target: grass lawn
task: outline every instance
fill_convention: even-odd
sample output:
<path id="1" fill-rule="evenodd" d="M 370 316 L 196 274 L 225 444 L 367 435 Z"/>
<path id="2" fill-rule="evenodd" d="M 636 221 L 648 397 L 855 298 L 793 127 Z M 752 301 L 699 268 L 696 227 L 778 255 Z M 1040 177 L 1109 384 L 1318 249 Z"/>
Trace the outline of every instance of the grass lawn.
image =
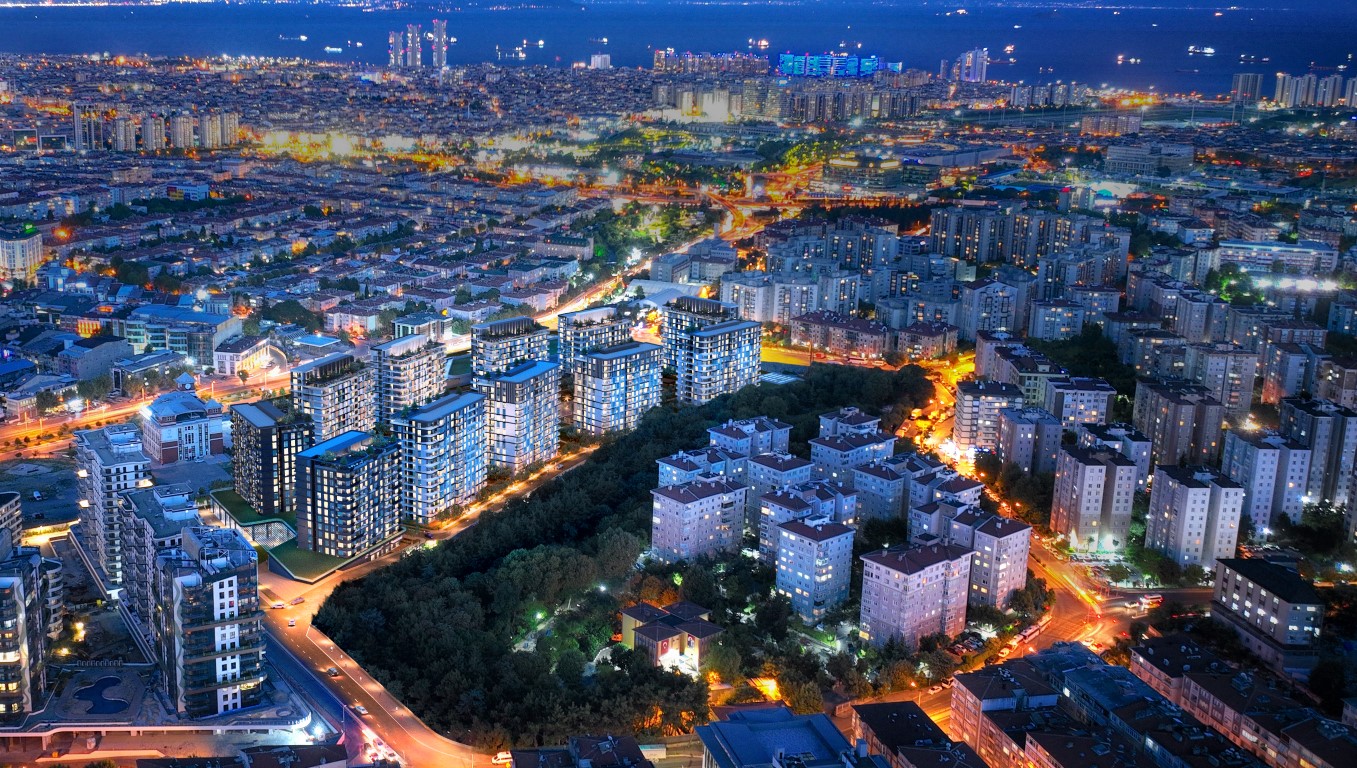
<path id="1" fill-rule="evenodd" d="M 272 521 L 283 522 L 295 531 L 297 526 L 296 512 L 266 517 L 259 513 L 235 491 L 231 489 L 221 489 L 209 493 L 240 526 L 251 526 Z"/>
<path id="2" fill-rule="evenodd" d="M 292 539 L 268 551 L 269 557 L 277 561 L 289 572 L 299 580 L 310 582 L 316 581 L 345 564 L 347 560 L 299 548 L 296 539 Z"/>

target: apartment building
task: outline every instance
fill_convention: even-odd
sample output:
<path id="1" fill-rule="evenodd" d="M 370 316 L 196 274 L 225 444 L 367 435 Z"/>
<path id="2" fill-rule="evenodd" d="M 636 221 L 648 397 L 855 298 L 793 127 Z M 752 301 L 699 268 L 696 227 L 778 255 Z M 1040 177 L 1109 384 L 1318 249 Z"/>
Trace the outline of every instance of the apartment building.
<path id="1" fill-rule="evenodd" d="M 313 435 L 314 442 L 324 442 L 346 432 L 355 431 L 370 431 L 375 424 L 374 369 L 350 353 L 336 353 L 295 367 L 291 370 L 291 394 L 294 410 L 310 416 L 314 424 Z"/>
<path id="2" fill-rule="evenodd" d="M 761 325 L 751 321 L 733 320 L 679 332 L 664 339 L 668 355 L 675 363 L 677 397 L 682 402 L 698 405 L 758 382 L 761 350 Z"/>
<path id="3" fill-rule="evenodd" d="M 157 557 L 163 550 L 182 545 L 184 530 L 204 523 L 196 501 L 196 491 L 187 484 L 177 483 L 126 492 L 119 500 L 120 525 L 123 539 L 125 574 L 124 592 L 119 598 L 135 617 L 129 628 L 148 636 L 153 634 L 158 604 L 155 590 Z"/>
<path id="4" fill-rule="evenodd" d="M 90 547 L 95 562 L 108 584 L 116 586 L 123 582 L 122 541 L 118 498 L 123 492 L 150 485 L 150 459 L 143 451 L 141 430 L 131 424 L 117 424 L 93 430 L 75 431 L 74 436 L 77 469 L 76 473 L 83 541 Z"/>
<path id="5" fill-rule="evenodd" d="M 1245 648 L 1269 666 L 1283 673 L 1305 677 L 1318 660 L 1320 635 L 1324 622 L 1325 603 L 1310 583 L 1293 570 L 1258 558 L 1237 558 L 1228 555 L 1216 562 L 1212 604 L 1212 617 L 1233 629 Z"/>
<path id="6" fill-rule="evenodd" d="M 486 419 L 490 464 L 503 468 L 512 474 L 518 474 L 530 466 L 553 460 L 559 452 L 560 431 L 560 366 L 556 363 L 541 361 L 526 362 L 490 377 L 477 377 L 473 383 L 475 389 L 486 397 Z"/>
<path id="7" fill-rule="evenodd" d="M 370 360 L 373 371 L 374 413 L 377 423 L 388 424 L 392 417 L 404 409 L 425 404 L 439 396 L 444 389 L 446 355 L 442 345 L 422 334 L 412 334 L 370 347 Z"/>
<path id="8" fill-rule="evenodd" d="M 62 568 L 60 561 L 43 558 L 37 548 L 18 547 L 5 540 L 0 540 L 0 625 L 6 630 L 0 634 L 0 692 L 0 723 L 17 724 L 27 715 L 42 709 L 47 685 L 47 663 L 51 642 L 58 637 L 63 627 L 64 611 Z M 19 494 L 10 494 L 16 507 Z"/>
<path id="9" fill-rule="evenodd" d="M 1072 432 L 1077 431 L 1078 427 L 1085 424 L 1105 424 L 1110 420 L 1114 401 L 1117 396 L 1116 389 L 1104 379 L 1088 377 L 1069 377 L 1048 381 L 1045 386 L 1044 409 L 1060 420 L 1065 429 Z"/>
<path id="10" fill-rule="evenodd" d="M 1259 356 L 1257 352 L 1246 350 L 1230 344 L 1190 344 L 1185 347 L 1184 368 L 1184 378 L 1203 386 L 1210 395 L 1223 404 L 1227 415 L 1236 416 L 1247 413 L 1252 403 L 1254 384 L 1258 374 Z"/>
<path id="11" fill-rule="evenodd" d="M 743 455 L 712 446 L 702 448 L 686 450 L 656 460 L 658 471 L 658 481 L 661 486 L 684 484 L 695 480 L 719 477 L 746 482 L 749 460 Z"/>
<path id="12" fill-rule="evenodd" d="M 781 488 L 799 485 L 812 480 L 814 464 L 808 460 L 786 453 L 775 453 L 769 452 L 750 457 L 747 462 L 745 481 L 749 486 L 748 502 L 749 520 L 756 529 L 759 509 L 759 498 L 764 494 Z"/>
<path id="13" fill-rule="evenodd" d="M 978 449 L 991 450 L 998 444 L 999 426 L 999 414 L 1003 409 L 1020 408 L 1024 405 L 1022 389 L 1011 384 L 986 381 L 964 381 L 957 384 L 955 416 L 952 438 L 958 449 L 964 452 Z"/>
<path id="14" fill-rule="evenodd" d="M 559 314 L 557 323 L 559 361 L 561 365 L 562 375 L 574 375 L 577 359 L 590 352 L 625 344 L 631 341 L 632 319 L 619 312 L 617 306 L 606 306 L 575 312 Z M 526 352 L 541 354 L 538 350 L 528 348 Z M 541 357 L 532 359 L 547 359 Z"/>
<path id="15" fill-rule="evenodd" d="M 472 352 L 472 372 L 478 376 L 489 376 L 506 372 L 527 362 L 538 361 L 549 361 L 549 331 L 529 317 L 517 317 L 474 325 L 471 332 Z M 572 357 L 584 349 L 576 349 L 576 342 L 587 343 L 587 339 L 597 338 L 599 334 L 575 333 L 586 327 L 595 328 L 585 318 L 575 317 L 577 321 L 570 332 Z M 563 343 L 561 349 L 563 361 L 567 350 Z M 578 316 L 587 313 L 573 313 Z M 595 314 L 601 310 L 592 310 Z"/>
<path id="16" fill-rule="evenodd" d="M 1027 582 L 1027 564 L 1032 528 L 1018 520 L 967 509 L 953 517 L 948 526 L 948 543 L 970 549 L 974 553 L 970 570 L 970 596 L 967 603 L 986 605 L 1003 610 L 1007 608 L 1013 593 L 1024 588 Z"/>
<path id="17" fill-rule="evenodd" d="M 762 416 L 741 420 L 732 420 L 708 429 L 709 441 L 711 445 L 721 447 L 733 452 L 751 456 L 767 453 L 785 454 L 789 452 L 789 444 L 791 425 L 772 418 Z"/>
<path id="18" fill-rule="evenodd" d="M 235 491 L 265 519 L 296 512 L 296 455 L 311 446 L 314 423 L 307 414 L 293 410 L 288 399 L 233 405 L 231 415 L 234 457 L 232 468 Z"/>
<path id="19" fill-rule="evenodd" d="M 941 633 L 953 638 L 964 629 L 973 552 L 963 547 L 943 543 L 924 546 L 900 546 L 863 555 L 864 569 L 860 622 L 863 638 L 878 647 L 893 638 L 910 647 L 916 647 L 921 637 Z"/>
<path id="20" fill-rule="evenodd" d="M 1052 502 L 1051 529 L 1066 538 L 1073 550 L 1081 552 L 1121 551 L 1127 546 L 1138 473 L 1135 463 L 1121 454 L 1105 447 L 1068 446 L 1062 449 L 1058 459 Z"/>
<path id="21" fill-rule="evenodd" d="M 657 488 L 652 491 L 653 506 L 652 523 L 652 550 L 656 557 L 668 564 L 731 551 L 740 543 L 748 487 L 739 481 L 716 479 L 695 481 L 680 485 Z"/>
<path id="22" fill-rule="evenodd" d="M 263 617 L 258 594 L 258 564 L 255 550 L 238 530 L 190 526 L 184 531 L 182 545 L 159 553 L 156 564 L 156 646 L 165 688 L 174 713 L 191 718 L 208 717 L 264 704 L 264 652 Z"/>
<path id="23" fill-rule="evenodd" d="M 399 532 L 402 503 L 401 445 L 398 441 L 352 430 L 320 443 L 298 454 L 297 494 L 298 498 L 297 541 L 300 548 L 339 558 L 352 558 L 366 552 Z"/>
<path id="24" fill-rule="evenodd" d="M 1297 442 L 1273 433 L 1232 430 L 1226 436 L 1221 471 L 1232 480 L 1240 484 L 1245 492 L 1244 514 L 1252 521 L 1255 530 L 1262 534 L 1276 523 L 1282 515 L 1295 524 L 1300 522 L 1305 501 L 1312 454 L 1310 450 Z"/>
<path id="25" fill-rule="evenodd" d="M 1088 424 L 1081 426 L 1077 434 L 1077 444 L 1084 448 L 1106 447 L 1132 460 L 1136 467 L 1136 489 L 1141 492 L 1147 487 L 1152 465 L 1151 461 L 1152 445 L 1150 438 L 1142 433 L 1129 423 L 1115 423 L 1102 425 Z"/>
<path id="26" fill-rule="evenodd" d="M 615 345 L 594 348 L 577 356 L 573 361 L 574 384 L 573 421 L 577 429 L 587 434 L 598 435 L 635 429 L 644 415 L 661 402 L 661 368 L 662 348 L 657 345 L 632 341 L 626 341 Z M 562 372 L 566 368 L 562 354 Z"/>
<path id="27" fill-rule="evenodd" d="M 1280 434 L 1311 450 L 1310 469 L 1304 492 L 1311 502 L 1326 501 L 1336 506 L 1349 504 L 1357 499 L 1353 499 L 1353 473 L 1357 465 L 1357 411 L 1326 401 L 1298 398 L 1287 398 L 1280 402 Z"/>
<path id="28" fill-rule="evenodd" d="M 776 590 L 791 602 L 793 611 L 807 624 L 816 625 L 830 611 L 847 600 L 851 581 L 853 528 L 821 518 L 783 522 L 776 527 Z"/>
<path id="29" fill-rule="evenodd" d="M 1062 439 L 1063 426 L 1060 420 L 1045 410 L 1034 408 L 1008 408 L 999 410 L 997 455 L 1006 464 L 1012 464 L 1021 468 L 1024 472 L 1042 474 L 1055 472 L 1057 455 Z"/>
<path id="30" fill-rule="evenodd" d="M 468 505 L 486 484 L 488 468 L 488 453 L 486 419 L 486 398 L 478 393 L 449 394 L 426 405 L 399 414 L 392 419 L 392 432 L 400 448 L 400 518 L 426 526 Z"/>
<path id="31" fill-rule="evenodd" d="M 1183 567 L 1197 565 L 1210 569 L 1217 559 L 1232 557 L 1235 553 L 1245 492 L 1240 484 L 1211 468 L 1161 465 L 1155 471 L 1147 517 L 1146 547 L 1161 552 Z"/>
<path id="32" fill-rule="evenodd" d="M 1213 463 L 1218 456 L 1223 444 L 1222 424 L 1226 415 L 1224 405 L 1203 386 L 1182 381 L 1164 382 L 1141 380 L 1137 382 L 1133 410 L 1133 427 L 1152 439 L 1151 459 L 1154 464 Z"/>
<path id="33" fill-rule="evenodd" d="M 846 524 L 854 524 L 857 510 L 857 496 L 846 484 L 833 481 L 813 480 L 800 485 L 781 488 L 762 495 L 759 500 L 759 515 L 757 526 L 760 558 L 770 564 L 775 563 L 778 540 L 778 525 L 792 520 L 821 519 Z"/>

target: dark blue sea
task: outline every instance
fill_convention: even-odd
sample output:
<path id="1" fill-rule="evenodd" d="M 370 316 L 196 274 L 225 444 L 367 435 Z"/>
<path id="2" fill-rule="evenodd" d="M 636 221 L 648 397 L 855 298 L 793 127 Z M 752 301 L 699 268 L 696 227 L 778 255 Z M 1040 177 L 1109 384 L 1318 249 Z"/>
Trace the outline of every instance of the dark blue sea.
<path id="1" fill-rule="evenodd" d="M 1330 72 L 1342 66 L 1348 76 L 1357 75 L 1357 1 L 1290 0 L 1273 9 L 1180 8 L 1058 9 L 1039 7 L 978 7 L 956 0 L 951 3 L 756 5 L 606 5 L 569 9 L 364 12 L 360 9 L 309 5 L 199 4 L 134 7 L 0 8 L 0 52 L 297 56 L 385 64 L 387 32 L 420 22 L 427 33 L 435 16 L 447 18 L 449 34 L 459 39 L 449 52 L 450 64 L 495 61 L 498 53 L 524 47 L 525 63 L 567 66 L 594 53 L 610 53 L 614 66 L 648 66 L 655 47 L 697 51 L 749 50 L 749 40 L 768 40 L 767 54 L 819 52 L 845 49 L 931 71 L 970 48 L 988 47 L 992 58 L 1015 58 L 1014 64 L 991 66 L 990 77 L 1031 83 L 1061 80 L 1213 95 L 1228 91 L 1235 72 Z M 1190 55 L 1189 46 L 1216 49 L 1213 56 Z"/>

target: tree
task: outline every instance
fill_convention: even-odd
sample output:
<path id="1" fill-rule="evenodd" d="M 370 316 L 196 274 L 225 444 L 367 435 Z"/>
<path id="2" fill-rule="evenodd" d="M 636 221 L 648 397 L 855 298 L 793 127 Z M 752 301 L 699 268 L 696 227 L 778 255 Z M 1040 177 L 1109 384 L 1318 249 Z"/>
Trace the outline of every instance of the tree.
<path id="1" fill-rule="evenodd" d="M 703 659 L 703 671 L 713 674 L 720 682 L 733 685 L 741 678 L 741 656 L 738 651 L 724 643 L 719 643 L 710 648 Z"/>
<path id="2" fill-rule="evenodd" d="M 58 396 L 53 392 L 49 390 L 41 390 L 35 394 L 35 405 L 39 414 L 45 414 L 57 408 L 60 404 Z"/>
<path id="3" fill-rule="evenodd" d="M 240 380 L 242 384 L 247 383 L 250 377 L 250 373 L 247 369 L 241 368 L 238 371 L 237 375 Z"/>
<path id="4" fill-rule="evenodd" d="M 812 681 L 807 681 L 794 686 L 790 690 L 782 692 L 784 701 L 796 714 L 822 714 L 824 710 L 824 702 L 820 686 Z"/>
<path id="5" fill-rule="evenodd" d="M 1117 563 L 1107 568 L 1106 573 L 1108 580 L 1113 583 L 1120 583 L 1125 582 L 1131 578 L 1131 570 L 1121 563 Z"/>
<path id="6" fill-rule="evenodd" d="M 109 394 L 112 388 L 111 376 L 104 374 L 77 383 L 77 395 L 88 402 L 95 402 L 104 400 Z"/>

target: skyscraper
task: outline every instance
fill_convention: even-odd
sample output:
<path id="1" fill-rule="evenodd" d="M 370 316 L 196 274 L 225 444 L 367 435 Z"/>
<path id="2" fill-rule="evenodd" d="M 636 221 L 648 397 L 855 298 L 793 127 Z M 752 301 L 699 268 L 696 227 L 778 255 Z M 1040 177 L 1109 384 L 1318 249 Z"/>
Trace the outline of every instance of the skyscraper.
<path id="1" fill-rule="evenodd" d="M 675 371 L 679 401 L 702 404 L 722 394 L 735 391 L 758 380 L 761 328 L 757 322 L 739 320 L 736 307 L 718 301 L 682 296 L 665 306 L 663 313 L 663 335 L 666 365 Z"/>
<path id="2" fill-rule="evenodd" d="M 1263 75 L 1255 73 L 1239 73 L 1234 75 L 1232 80 L 1231 97 L 1233 102 L 1239 104 L 1250 104 L 1255 103 L 1262 99 L 1263 93 Z"/>
<path id="3" fill-rule="evenodd" d="M 402 33 L 396 30 L 393 30 L 388 33 L 388 66 L 394 68 L 400 67 L 403 62 L 404 50 Z"/>
<path id="4" fill-rule="evenodd" d="M 431 340 L 424 334 L 412 334 L 370 347 L 372 366 L 374 370 L 375 414 L 378 423 L 388 423 L 395 414 L 408 407 L 416 407 L 432 401 L 443 391 L 445 354 L 443 345 Z"/>
<path id="5" fill-rule="evenodd" d="M 989 61 L 988 48 L 978 48 L 965 52 L 958 61 L 958 67 L 959 73 L 958 78 L 961 82 L 976 83 L 982 83 L 987 81 L 987 69 Z"/>
<path id="6" fill-rule="evenodd" d="M 559 450 L 560 396 L 560 369 L 556 363 L 536 360 L 523 363 L 500 374 L 475 377 L 474 387 L 487 397 L 489 454 L 490 462 L 514 474 L 521 472 L 531 465 L 547 461 L 555 457 Z"/>
<path id="7" fill-rule="evenodd" d="M 142 148 L 148 151 L 163 151 L 166 146 L 166 129 L 164 119 L 158 115 L 147 115 L 142 119 L 141 128 L 141 134 Z"/>
<path id="8" fill-rule="evenodd" d="M 180 113 L 172 116 L 169 125 L 169 136 L 171 147 L 178 149 L 186 149 L 195 147 L 194 130 L 194 120 L 191 115 Z"/>
<path id="9" fill-rule="evenodd" d="M 80 102 L 76 102 L 71 105 L 74 132 L 73 148 L 78 151 L 104 150 L 103 114 L 100 105 Z"/>
<path id="10" fill-rule="evenodd" d="M 433 67 L 440 69 L 447 67 L 447 53 L 448 41 L 446 20 L 436 19 L 432 23 L 432 36 L 431 61 Z"/>
<path id="11" fill-rule="evenodd" d="M 409 68 L 418 68 L 422 66 L 422 26 L 417 24 L 408 24 L 406 32 L 405 65 Z"/>
<path id="12" fill-rule="evenodd" d="M 114 151 L 127 152 L 136 151 L 136 124 L 130 117 L 120 116 L 114 119 L 112 130 L 112 147 Z"/>

